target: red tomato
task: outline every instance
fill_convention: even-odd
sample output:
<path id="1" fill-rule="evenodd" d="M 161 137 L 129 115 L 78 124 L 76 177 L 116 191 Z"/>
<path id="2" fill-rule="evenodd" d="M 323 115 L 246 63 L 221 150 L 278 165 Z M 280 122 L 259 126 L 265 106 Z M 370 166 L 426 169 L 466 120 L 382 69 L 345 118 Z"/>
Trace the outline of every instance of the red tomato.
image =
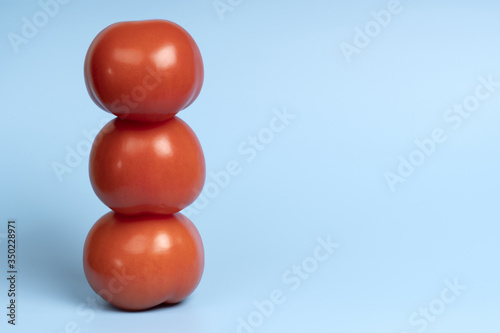
<path id="1" fill-rule="evenodd" d="M 90 230 L 85 242 L 83 260 L 85 275 L 92 289 L 111 304 L 124 309 L 133 310 L 142 310 L 164 303 L 178 303 L 191 294 L 200 282 L 204 267 L 204 251 L 202 241 L 198 231 L 192 222 L 182 214 L 164 215 L 127 216 L 109 212 L 99 219 Z"/>
<path id="2" fill-rule="evenodd" d="M 202 57 L 194 40 L 182 27 L 172 22 L 164 20 L 146 20 L 115 23 L 107 27 L 96 36 L 89 48 L 86 56 L 84 70 L 86 86 L 91 98 L 99 107 L 120 117 L 132 120 L 152 122 L 166 120 L 191 104 L 197 97 L 202 87 L 204 75 Z"/>
<path id="3" fill-rule="evenodd" d="M 89 173 L 91 184 L 96 194 L 102 202 L 116 212 L 127 215 L 152 214 L 171 214 L 179 211 L 187 206 L 195 200 L 201 192 L 205 178 L 205 162 L 201 146 L 196 136 L 189 126 L 177 116 L 163 122 L 150 123 L 131 121 L 118 118 L 111 120 L 98 134 L 93 144 L 89 159 Z"/>

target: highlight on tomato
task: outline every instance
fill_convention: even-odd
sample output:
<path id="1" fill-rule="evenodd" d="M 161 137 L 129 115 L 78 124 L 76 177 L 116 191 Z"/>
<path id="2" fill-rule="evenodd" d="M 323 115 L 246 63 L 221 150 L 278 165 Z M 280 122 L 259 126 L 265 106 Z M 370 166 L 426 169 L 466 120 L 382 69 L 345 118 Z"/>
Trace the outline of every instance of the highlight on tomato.
<path id="1" fill-rule="evenodd" d="M 201 192 L 205 181 L 205 162 L 202 148 L 195 134 L 189 126 L 177 116 L 163 122 L 149 123 L 132 121 L 115 118 L 105 125 L 96 137 L 92 146 L 89 158 L 89 173 L 90 181 L 94 191 L 100 200 L 111 209 L 119 213 L 129 215 L 152 214 L 172 214 L 178 212 L 193 202 Z"/>
<path id="2" fill-rule="evenodd" d="M 195 290 L 201 279 L 204 267 L 204 252 L 202 240 L 197 229 L 189 219 L 180 213 L 169 215 L 156 215 L 126 216 L 113 212 L 109 212 L 100 218 L 89 231 L 84 246 L 83 262 L 85 275 L 92 289 L 105 300 L 116 307 L 129 310 L 144 310 L 163 303 L 174 304 L 183 300 Z"/>
<path id="3" fill-rule="evenodd" d="M 167 120 L 192 103 L 200 93 L 204 78 L 204 71 L 202 57 L 198 47 L 191 35 L 179 25 L 166 20 L 145 20 L 120 22 L 110 25 L 99 33 L 91 43 L 85 59 L 84 74 L 87 91 L 94 102 L 102 109 L 119 117 L 133 120 L 151 122 Z"/>

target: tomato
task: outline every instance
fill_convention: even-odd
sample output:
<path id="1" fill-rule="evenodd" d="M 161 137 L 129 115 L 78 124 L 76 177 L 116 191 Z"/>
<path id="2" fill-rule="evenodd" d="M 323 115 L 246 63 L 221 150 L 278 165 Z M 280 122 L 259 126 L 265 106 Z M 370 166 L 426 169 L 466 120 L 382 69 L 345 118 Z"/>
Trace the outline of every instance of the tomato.
<path id="1" fill-rule="evenodd" d="M 190 105 L 199 95 L 204 79 L 203 63 L 201 54 L 195 42 L 188 32 L 175 23 L 164 20 L 137 21 L 121 22 L 110 25 L 98 34 L 90 45 L 85 59 L 84 72 L 86 86 L 91 98 L 99 107 L 120 117 L 132 120 L 149 122 L 162 121 L 173 117 L 176 113 Z"/>
<path id="2" fill-rule="evenodd" d="M 198 231 L 192 222 L 182 214 L 164 215 L 127 216 L 109 212 L 99 219 L 90 230 L 85 242 L 83 258 L 84 270 L 87 279 L 93 290 L 110 303 L 120 308 L 131 310 L 142 310 L 164 303 L 178 303 L 191 294 L 200 282 L 204 267 L 204 251 L 202 241 Z"/>
<path id="3" fill-rule="evenodd" d="M 115 118 L 103 127 L 94 140 L 89 159 L 89 173 L 91 184 L 96 194 L 103 203 L 116 212 L 127 215 L 152 214 L 171 214 L 179 211 L 187 206 L 195 200 L 201 192 L 205 178 L 205 163 L 202 148 L 196 136 L 189 126 L 177 116 L 166 121 L 153 123 L 131 121 Z"/>

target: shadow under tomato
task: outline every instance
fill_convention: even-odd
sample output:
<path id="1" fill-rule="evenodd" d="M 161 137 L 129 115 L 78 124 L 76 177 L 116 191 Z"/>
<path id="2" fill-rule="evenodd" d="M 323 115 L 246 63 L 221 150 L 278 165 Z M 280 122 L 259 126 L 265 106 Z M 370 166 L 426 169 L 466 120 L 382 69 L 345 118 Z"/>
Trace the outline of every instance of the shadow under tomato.
<path id="1" fill-rule="evenodd" d="M 139 310 L 131 310 L 123 309 L 107 303 L 104 310 L 111 311 L 128 313 L 145 312 L 160 311 L 171 308 L 177 308 L 181 307 L 188 302 L 189 302 L 189 299 L 187 299 L 177 303 L 173 303 L 166 304 L 168 303 L 162 303 L 156 306 L 150 308 Z"/>

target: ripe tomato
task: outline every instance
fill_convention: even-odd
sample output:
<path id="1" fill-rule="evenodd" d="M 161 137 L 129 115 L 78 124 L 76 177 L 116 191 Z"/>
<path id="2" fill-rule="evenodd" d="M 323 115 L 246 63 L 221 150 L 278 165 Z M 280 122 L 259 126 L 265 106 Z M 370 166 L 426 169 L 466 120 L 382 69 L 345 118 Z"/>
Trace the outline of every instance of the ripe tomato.
<path id="1" fill-rule="evenodd" d="M 85 242 L 83 260 L 85 275 L 92 289 L 111 304 L 124 309 L 133 310 L 142 310 L 164 303 L 178 303 L 191 294 L 200 282 L 204 267 L 204 249 L 198 230 L 188 218 L 179 213 L 172 215 L 155 215 L 127 216 L 109 212 L 99 219 L 90 230 Z"/>
<path id="2" fill-rule="evenodd" d="M 195 42 L 188 32 L 175 23 L 164 20 L 148 20 L 115 23 L 107 27 L 96 36 L 89 48 L 85 60 L 84 73 L 87 89 L 92 99 L 99 107 L 120 117 L 138 121 L 161 121 L 173 117 L 176 113 L 190 105 L 199 95 L 204 80 L 203 64 L 201 54 Z"/>
<path id="3" fill-rule="evenodd" d="M 89 159 L 89 173 L 91 184 L 96 194 L 102 202 L 116 212 L 127 215 L 152 214 L 171 214 L 179 211 L 187 206 L 195 200 L 201 192 L 205 178 L 205 163 L 202 148 L 196 136 L 189 126 L 177 116 L 166 121 L 153 123 L 131 121 L 118 118 L 111 120 L 98 134 L 93 144 Z"/>

